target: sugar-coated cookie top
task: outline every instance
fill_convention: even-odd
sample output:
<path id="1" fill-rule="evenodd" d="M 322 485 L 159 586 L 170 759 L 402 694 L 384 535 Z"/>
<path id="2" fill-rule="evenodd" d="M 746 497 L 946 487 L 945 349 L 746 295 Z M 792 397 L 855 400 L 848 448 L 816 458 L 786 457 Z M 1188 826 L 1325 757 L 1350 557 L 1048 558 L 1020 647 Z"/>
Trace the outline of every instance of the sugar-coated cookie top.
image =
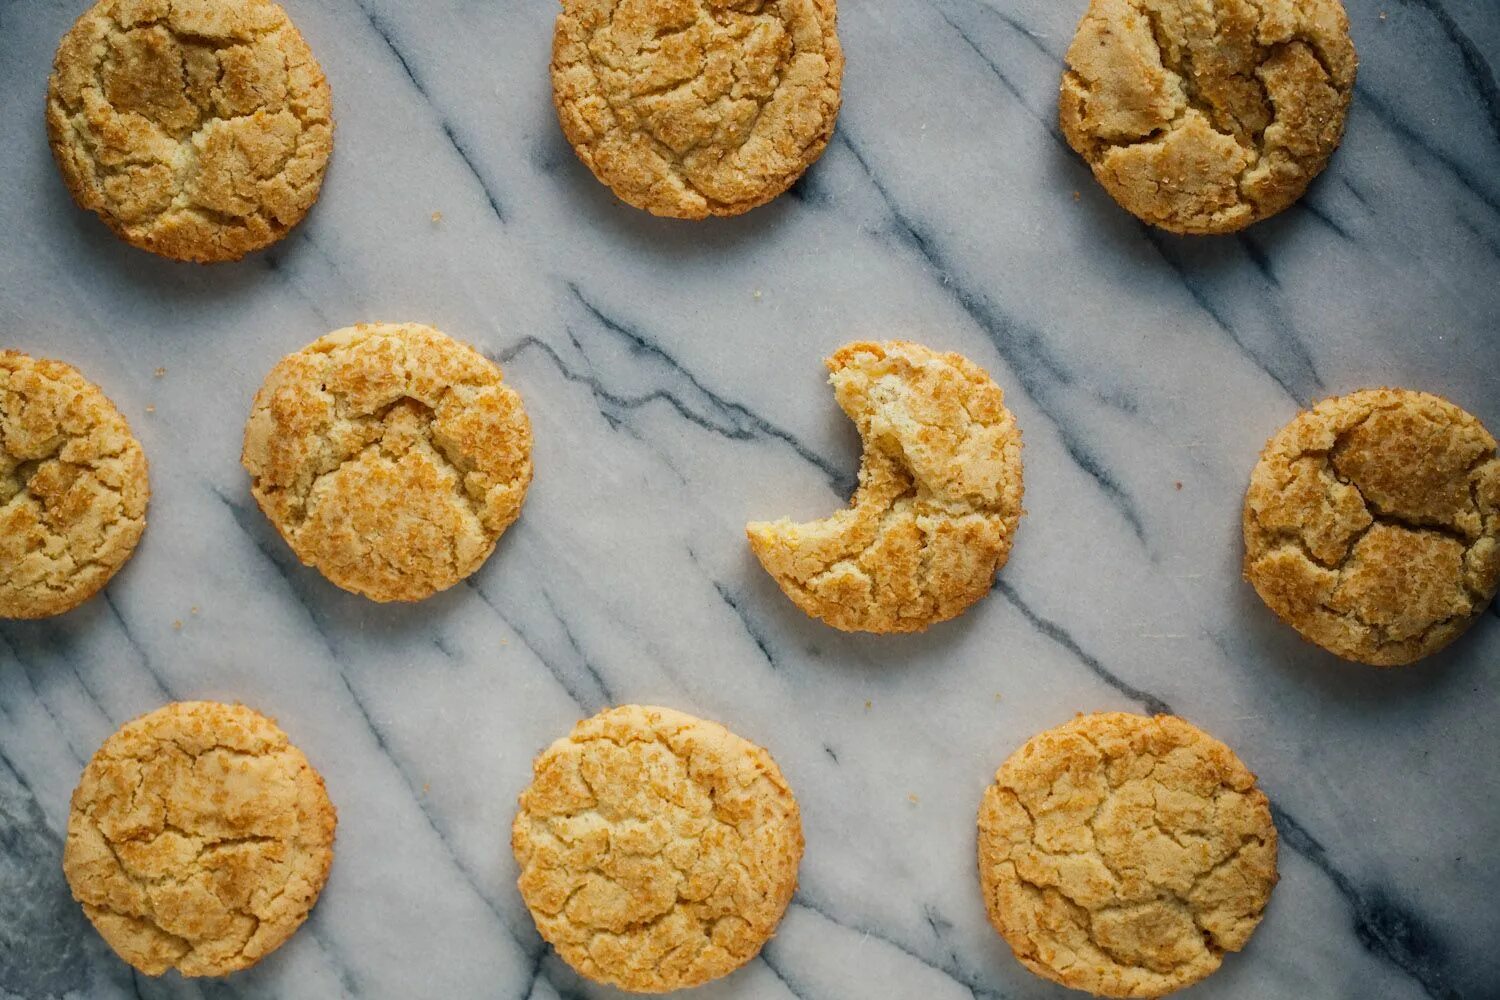
<path id="1" fill-rule="evenodd" d="M 336 816 L 319 775 L 272 721 L 244 706 L 180 701 L 129 722 L 105 741 L 87 765 L 72 799 L 63 864 L 72 892 L 100 933 L 128 964 L 152 976 L 174 967 L 186 976 L 218 976 L 251 966 L 282 944 L 302 924 L 324 885 L 331 865 Z"/>
<path id="2" fill-rule="evenodd" d="M 1245 575 L 1270 607 L 1309 640 L 1345 658 L 1380 666 L 1403 665 L 1439 650 L 1464 632 L 1500 588 L 1500 466 L 1495 440 L 1471 414 L 1437 396 L 1403 389 L 1372 389 L 1328 399 L 1299 415 L 1268 442 L 1253 472 L 1244 507 Z"/>
<path id="3" fill-rule="evenodd" d="M 502 382 L 502 370 L 478 352 L 430 327 L 414 324 L 367 324 L 335 331 L 279 362 L 257 394 L 245 432 L 243 464 L 252 477 L 253 496 L 299 557 L 340 587 L 379 601 L 417 601 L 454 585 L 480 567 L 518 514 L 532 476 L 530 424 L 518 394 Z"/>
<path id="4" fill-rule="evenodd" d="M 0 618 L 41 618 L 69 611 L 101 589 L 132 554 L 144 530 L 149 491 L 146 457 L 123 417 L 99 389 L 63 362 L 35 359 L 15 351 L 0 351 Z"/>
<path id="5" fill-rule="evenodd" d="M 752 959 L 771 936 L 794 892 L 803 844 L 798 804 L 768 752 L 714 723 L 668 709 L 632 705 L 611 709 L 582 722 L 537 758 L 533 783 L 523 792 L 513 829 L 513 848 L 521 868 L 519 887 L 543 937 L 583 976 L 638 992 L 665 992 L 722 977 Z"/>
<path id="6" fill-rule="evenodd" d="M 787 189 L 827 146 L 839 108 L 843 59 L 835 31 L 835 0 L 563 0 L 555 32 L 552 65 L 555 103 L 564 132 L 582 160 L 625 202 L 659 215 L 687 218 L 738 214 L 766 202 Z"/>
<path id="7" fill-rule="evenodd" d="M 1354 83 L 1356 60 L 1342 4 L 1333 0 L 1093 0 L 1068 51 L 1060 99 L 1060 125 L 1068 141 L 1091 165 L 1096 177 L 1123 207 L 1147 222 L 1179 233 L 1220 233 L 1236 230 L 1289 207 L 1323 168 L 1339 142 Z"/>
<path id="8" fill-rule="evenodd" d="M 863 447 L 858 488 L 849 508 L 817 522 L 752 522 L 746 529 L 754 553 L 786 593 L 802 610 L 840 629 L 877 632 L 912 632 L 957 615 L 990 591 L 996 571 L 1006 562 L 1022 512 L 1021 436 L 1000 389 L 981 368 L 961 356 L 902 341 L 852 343 L 827 359 L 838 404 L 858 427 Z"/>
<path id="9" fill-rule="evenodd" d="M 300 34 L 278 5 L 268 0 L 102 0 L 81 16 L 59 45 L 48 91 L 47 124 L 52 148 L 67 185 L 80 205 L 98 213 L 119 236 L 137 246 L 174 259 L 203 262 L 234 260 L 277 241 L 307 213 L 317 196 L 332 147 L 331 99 L 327 81 Z"/>
<path id="10" fill-rule="evenodd" d="M 1241 950 L 1255 930 L 1276 880 L 1277 837 L 1268 802 L 1249 771 L 1225 745 L 1177 717 L 1112 713 L 1084 716 L 1033 737 L 1001 766 L 980 808 L 978 854 L 982 889 L 991 921 L 1026 968 L 1064 985 L 1111 997 L 1158 997 L 1203 979 L 1220 967 L 1224 952 Z"/>

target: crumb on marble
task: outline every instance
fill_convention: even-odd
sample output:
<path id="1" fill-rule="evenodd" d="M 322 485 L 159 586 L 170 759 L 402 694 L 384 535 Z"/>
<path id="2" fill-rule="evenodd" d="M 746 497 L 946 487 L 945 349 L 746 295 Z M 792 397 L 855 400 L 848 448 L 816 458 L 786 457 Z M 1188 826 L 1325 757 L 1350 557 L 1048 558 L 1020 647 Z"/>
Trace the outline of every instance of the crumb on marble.
<path id="1" fill-rule="evenodd" d="M 182 620 L 178 619 L 173 621 L 172 626 L 173 630 L 181 632 L 184 627 L 184 624 Z"/>
<path id="2" fill-rule="evenodd" d="M 443 212 L 435 210 L 431 214 L 431 221 L 433 224 L 437 224 L 441 222 L 443 218 Z"/>
<path id="3" fill-rule="evenodd" d="M 168 370 L 164 367 L 157 367 L 154 372 L 154 377 L 159 378 L 164 377 Z"/>
<path id="4" fill-rule="evenodd" d="M 872 700 L 866 699 L 864 703 L 864 707 L 866 712 L 872 711 L 873 704 Z"/>
<path id="5" fill-rule="evenodd" d="M 911 804 L 915 805 L 919 803 L 919 797 L 914 793 L 908 793 L 908 799 Z"/>
<path id="6" fill-rule="evenodd" d="M 1175 490 L 1180 491 L 1183 489 L 1183 481 L 1176 481 L 1174 484 Z"/>
<path id="7" fill-rule="evenodd" d="M 148 404 L 145 408 L 145 413 L 152 414 L 156 412 L 156 406 L 153 404 Z"/>

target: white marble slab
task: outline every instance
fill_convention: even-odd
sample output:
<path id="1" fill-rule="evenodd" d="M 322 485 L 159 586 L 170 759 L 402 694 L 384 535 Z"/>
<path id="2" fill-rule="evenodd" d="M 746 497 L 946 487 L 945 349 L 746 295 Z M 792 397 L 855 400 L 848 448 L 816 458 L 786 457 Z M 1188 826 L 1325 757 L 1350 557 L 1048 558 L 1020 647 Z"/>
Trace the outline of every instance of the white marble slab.
<path id="1" fill-rule="evenodd" d="M 43 138 L 42 94 L 53 48 L 81 2 L 0 0 L 0 342 L 78 364 L 122 405 L 150 454 L 155 498 L 141 551 L 100 600 L 50 623 L 0 625 L 0 997 L 602 997 L 543 948 L 515 891 L 507 828 L 533 754 L 582 715 L 614 702 L 655 701 L 721 720 L 772 749 L 802 800 L 808 845 L 799 895 L 764 958 L 697 995 L 707 998 L 1044 998 L 1070 996 L 1024 972 L 985 922 L 972 859 L 974 810 L 995 765 L 1027 737 L 1082 710 L 1171 707 L 1236 747 L 1276 802 L 1283 878 L 1257 936 L 1193 997 L 1495 997 L 1500 977 L 1499 618 L 1493 610 L 1451 651 L 1408 671 L 1374 672 L 1323 656 L 1276 623 L 1239 577 L 1238 502 L 1260 444 L 1304 402 L 1371 384 L 1415 385 L 1449 396 L 1500 431 L 1500 5 L 1452 0 L 1352 0 L 1361 73 L 1343 148 L 1300 206 L 1237 237 L 1188 241 L 1151 232 L 1113 207 L 1053 127 L 1059 61 L 1084 3 L 1035 0 L 846 0 L 840 22 L 849 62 L 837 141 L 793 193 L 742 218 L 694 225 L 656 219 L 620 205 L 576 162 L 558 133 L 545 74 L 554 6 L 546 0 L 289 0 L 334 86 L 338 148 L 319 206 L 284 245 L 234 266 L 177 266 L 124 246 L 68 202 Z M 426 320 L 500 359 L 535 421 L 537 477 L 521 520 L 471 583 L 416 608 L 379 607 L 338 591 L 296 563 L 251 502 L 237 456 L 243 421 L 260 378 L 281 355 L 355 320 Z M 259 967 L 218 983 L 132 977 L 71 904 L 57 864 L 68 797 L 84 760 L 116 725 L 171 698 L 239 699 L 276 715 L 324 774 L 342 817 L 333 879 L 304 931 Z M 1026 436 L 1027 517 L 995 594 L 958 621 L 913 638 L 846 637 L 803 618 L 753 564 L 741 532 L 749 517 L 821 515 L 844 502 L 858 447 L 824 383 L 820 358 L 850 338 L 905 336 L 969 354 L 1004 386 Z"/>

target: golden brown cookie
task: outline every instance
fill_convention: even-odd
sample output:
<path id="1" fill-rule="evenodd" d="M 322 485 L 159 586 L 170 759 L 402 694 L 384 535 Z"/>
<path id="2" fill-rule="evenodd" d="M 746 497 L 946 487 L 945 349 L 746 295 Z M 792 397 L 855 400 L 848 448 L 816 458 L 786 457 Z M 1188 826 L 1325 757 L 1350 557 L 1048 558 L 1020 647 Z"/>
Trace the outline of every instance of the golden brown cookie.
<path id="1" fill-rule="evenodd" d="M 518 394 L 502 382 L 501 369 L 478 352 L 429 327 L 415 324 L 364 324 L 334 332 L 280 361 L 256 396 L 244 436 L 243 465 L 252 477 L 252 495 L 303 563 L 315 567 L 334 584 L 377 601 L 418 601 L 456 584 L 479 568 L 518 515 L 532 475 L 530 424 Z"/>
<path id="2" fill-rule="evenodd" d="M 331 97 L 327 81 L 304 41 L 280 6 L 267 0 L 102 0 L 82 15 L 59 44 L 49 85 L 46 117 L 50 143 L 65 182 L 79 205 L 98 214 L 122 240 L 168 258 L 206 263 L 238 259 L 279 240 L 302 219 L 317 198 L 332 147 Z"/>
<path id="3" fill-rule="evenodd" d="M 669 709 L 631 705 L 611 709 L 584 721 L 537 757 L 532 784 L 522 793 L 511 840 L 520 869 L 519 888 L 541 934 L 582 976 L 636 992 L 659 993 L 697 985 L 728 974 L 753 959 L 773 934 L 795 890 L 803 844 L 798 803 L 768 752 L 715 724 Z"/>
<path id="4" fill-rule="evenodd" d="M 1033 737 L 1000 767 L 979 808 L 978 856 L 981 886 L 991 922 L 1030 972 L 1064 985 L 1107 997 L 1159 997 L 1203 979 L 1219 967 L 1225 952 L 1241 950 L 1260 921 L 1276 879 L 1277 836 L 1267 799 L 1255 786 L 1255 778 L 1228 747 L 1178 717 L 1109 713 L 1083 716 Z"/>
<path id="5" fill-rule="evenodd" d="M 74 896 L 105 940 L 132 967 L 153 976 L 175 967 L 184 976 L 218 976 L 249 967 L 283 944 L 305 920 L 329 876 L 336 819 L 320 776 L 271 720 L 243 706 L 204 702 L 175 702 L 130 722 L 106 740 L 86 766 L 72 800 L 62 866 Z"/>
<path id="6" fill-rule="evenodd" d="M 839 110 L 843 58 L 836 33 L 836 0 L 563 0 L 554 35 L 552 66 L 554 100 L 564 133 L 583 162 L 625 202 L 658 215 L 690 219 L 741 214 L 782 194 L 824 152 Z"/>
<path id="7" fill-rule="evenodd" d="M 101 390 L 68 364 L 0 350 L 0 618 L 35 619 L 70 611 L 103 588 L 131 556 L 145 528 L 145 515 L 150 493 L 145 455 L 125 420 Z"/>
<path id="8" fill-rule="evenodd" d="M 1060 98 L 1060 127 L 1071 146 L 1089 163 L 1095 176 L 1121 206 L 1148 223 L 1180 234 L 1230 233 L 1283 210 L 1297 200 L 1339 144 L 1358 65 L 1340 0 L 1093 0 L 1068 51 Z"/>
<path id="9" fill-rule="evenodd" d="M 1268 442 L 1252 474 L 1243 510 L 1244 574 L 1270 608 L 1308 640 L 1344 658 L 1379 666 L 1405 665 L 1441 649 L 1464 632 L 1500 589 L 1500 469 L 1495 440 L 1474 416 L 1437 396 L 1401 389 L 1373 389 L 1325 400 L 1299 415 Z"/>
<path id="10" fill-rule="evenodd" d="M 1022 510 L 1021 436 L 1000 389 L 981 368 L 956 353 L 940 353 L 907 341 L 847 344 L 827 360 L 837 401 L 859 430 L 863 445 L 858 488 L 848 509 L 816 522 L 751 522 L 746 531 L 755 555 L 784 591 L 804 612 L 844 631 L 913 632 L 956 616 L 990 591 L 995 574 L 1007 560 Z"/>

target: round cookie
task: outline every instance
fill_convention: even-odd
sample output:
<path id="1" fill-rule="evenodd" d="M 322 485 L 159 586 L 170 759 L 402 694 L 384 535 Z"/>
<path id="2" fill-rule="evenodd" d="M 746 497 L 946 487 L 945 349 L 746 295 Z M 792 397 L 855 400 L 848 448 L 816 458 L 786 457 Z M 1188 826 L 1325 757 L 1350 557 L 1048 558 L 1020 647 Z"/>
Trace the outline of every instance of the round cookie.
<path id="1" fill-rule="evenodd" d="M 1268 606 L 1306 639 L 1342 657 L 1377 666 L 1405 665 L 1439 650 L 1463 633 L 1500 589 L 1500 469 L 1495 440 L 1473 416 L 1436 395 L 1400 389 L 1372 389 L 1325 400 L 1295 418 L 1268 442 L 1251 476 L 1243 513 L 1244 573 Z"/>
<path id="2" fill-rule="evenodd" d="M 256 500 L 300 559 L 340 587 L 378 601 L 419 601 L 455 584 L 477 570 L 518 515 L 532 475 L 530 425 L 519 395 L 502 382 L 501 369 L 475 350 L 431 328 L 414 324 L 367 324 L 335 331 L 279 362 L 257 395 L 245 432 L 243 458 Z"/>
<path id="3" fill-rule="evenodd" d="M 1121 206 L 1148 223 L 1179 234 L 1230 233 L 1283 210 L 1298 199 L 1340 142 L 1358 65 L 1340 0 L 1221 0 L 1207 5 L 1196 0 L 1093 0 L 1068 51 L 1060 98 L 1060 126 L 1070 145 L 1088 162 L 1095 176 Z"/>
<path id="4" fill-rule="evenodd" d="M 613 708 L 580 723 L 536 758 L 533 782 L 521 795 L 511 841 L 520 868 L 519 889 L 542 935 L 581 976 L 636 992 L 659 993 L 696 985 L 724 976 L 753 959 L 774 932 L 795 890 L 803 840 L 797 802 L 770 754 L 717 724 L 668 709 L 633 705 Z"/>
<path id="5" fill-rule="evenodd" d="M 882 633 L 914 632 L 956 616 L 990 591 L 996 572 L 1006 563 L 1022 511 L 1021 436 L 1000 389 L 981 368 L 956 353 L 938 353 L 912 342 L 847 344 L 826 361 L 838 404 L 858 427 L 863 447 L 858 487 L 849 508 L 815 523 L 753 522 L 746 527 L 750 545 L 763 567 L 801 610 L 840 630 Z"/>
<path id="6" fill-rule="evenodd" d="M 1255 778 L 1228 747 L 1178 717 L 1110 713 L 1083 716 L 1033 737 L 1000 767 L 978 810 L 978 858 L 981 886 L 990 920 L 1024 966 L 1046 979 L 1106 997 L 1159 997 L 1203 979 L 1219 967 L 1225 952 L 1241 950 L 1258 924 L 1276 881 L 1277 836 L 1267 799 L 1255 786 Z"/>
<path id="7" fill-rule="evenodd" d="M 234 260 L 278 241 L 303 218 L 317 198 L 332 147 L 331 97 L 327 81 L 305 42 L 280 6 L 268 0 L 102 0 L 82 15 L 60 42 L 49 84 L 46 117 L 50 144 L 66 185 L 79 205 L 98 214 L 121 239 L 167 258 L 205 263 Z"/>
<path id="8" fill-rule="evenodd" d="M 73 895 L 104 939 L 132 967 L 153 976 L 174 968 L 185 976 L 221 976 L 253 965 L 286 941 L 305 920 L 329 875 L 336 818 L 320 776 L 271 720 L 243 706 L 204 702 L 175 702 L 130 722 L 106 740 L 87 765 L 72 798 L 62 865 Z"/>
<path id="9" fill-rule="evenodd" d="M 836 33 L 836 0 L 564 0 L 556 25 L 551 68 L 555 103 L 564 133 L 582 161 L 623 201 L 657 215 L 690 219 L 736 215 L 767 202 L 789 188 L 826 148 L 839 110 L 843 57 Z"/>
<path id="10" fill-rule="evenodd" d="M 0 618 L 33 619 L 60 614 L 74 608 L 103 588 L 133 553 L 144 530 L 149 488 L 146 457 L 123 417 L 99 389 L 68 364 L 0 350 Z"/>

